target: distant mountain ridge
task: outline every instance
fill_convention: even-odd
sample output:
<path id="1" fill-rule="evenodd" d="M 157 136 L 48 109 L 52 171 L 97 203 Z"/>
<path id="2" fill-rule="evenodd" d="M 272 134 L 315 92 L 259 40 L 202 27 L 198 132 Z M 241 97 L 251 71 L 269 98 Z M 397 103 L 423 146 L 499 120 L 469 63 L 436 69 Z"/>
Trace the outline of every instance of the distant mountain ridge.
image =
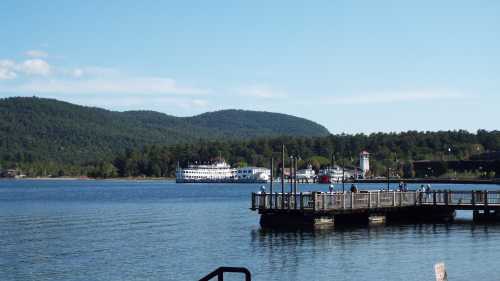
<path id="1" fill-rule="evenodd" d="M 325 127 L 309 120 L 285 114 L 231 109 L 205 113 L 190 117 L 177 117 L 153 111 L 133 111 L 117 112 L 94 107 L 81 106 L 57 100 L 33 97 L 0 98 L 0 157 L 6 161 L 28 161 L 47 160 L 66 163 L 92 161 L 121 152 L 128 148 L 137 148 L 145 145 L 187 143 L 202 140 L 220 140 L 285 136 L 326 136 L 330 133 Z"/>

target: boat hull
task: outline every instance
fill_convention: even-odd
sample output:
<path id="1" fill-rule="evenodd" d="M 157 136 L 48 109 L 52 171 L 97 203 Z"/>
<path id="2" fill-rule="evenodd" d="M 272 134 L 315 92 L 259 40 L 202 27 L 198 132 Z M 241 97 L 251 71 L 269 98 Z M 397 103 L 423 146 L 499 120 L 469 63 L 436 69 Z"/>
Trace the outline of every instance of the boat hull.
<path id="1" fill-rule="evenodd" d="M 318 177 L 318 183 L 327 184 L 328 184 L 332 183 L 331 178 L 330 176 L 326 175 L 322 175 Z"/>
<path id="2" fill-rule="evenodd" d="M 267 183 L 270 182 L 265 180 L 249 179 L 195 179 L 176 179 L 176 183 Z"/>

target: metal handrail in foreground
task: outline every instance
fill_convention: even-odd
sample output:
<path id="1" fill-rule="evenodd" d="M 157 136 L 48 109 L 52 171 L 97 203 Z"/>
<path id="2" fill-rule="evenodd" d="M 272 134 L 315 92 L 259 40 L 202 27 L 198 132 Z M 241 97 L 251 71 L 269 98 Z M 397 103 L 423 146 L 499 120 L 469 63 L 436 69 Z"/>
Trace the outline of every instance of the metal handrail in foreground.
<path id="1" fill-rule="evenodd" d="M 210 280 L 216 276 L 218 281 L 223 281 L 224 279 L 224 273 L 243 273 L 245 276 L 245 281 L 251 281 L 251 275 L 250 271 L 246 268 L 240 267 L 220 267 L 215 270 L 199 280 L 200 281 L 206 281 Z"/>

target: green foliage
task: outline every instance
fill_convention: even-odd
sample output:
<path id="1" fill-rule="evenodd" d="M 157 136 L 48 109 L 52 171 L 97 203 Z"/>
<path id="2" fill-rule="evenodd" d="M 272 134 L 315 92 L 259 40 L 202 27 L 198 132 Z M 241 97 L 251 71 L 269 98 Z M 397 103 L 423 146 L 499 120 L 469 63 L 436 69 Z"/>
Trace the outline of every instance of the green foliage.
<path id="1" fill-rule="evenodd" d="M 368 136 L 360 135 L 351 136 L 343 135 L 331 135 L 327 137 L 310 138 L 306 137 L 294 138 L 267 138 L 222 142 L 218 141 L 208 142 L 202 141 L 195 143 L 166 146 L 147 146 L 141 150 L 129 150 L 115 159 L 114 163 L 120 176 L 174 176 L 177 163 L 184 166 L 194 162 L 200 163 L 216 159 L 220 155 L 234 166 L 240 166 L 247 165 L 268 167 L 270 157 L 275 158 L 275 167 L 281 167 L 281 157 L 280 153 L 282 144 L 286 145 L 286 153 L 300 158 L 299 167 L 304 168 L 310 163 L 316 170 L 330 165 L 331 161 L 329 157 L 333 152 L 337 164 L 344 163 L 348 166 L 356 166 L 358 162 L 358 153 L 365 149 L 372 152 L 370 162 L 372 176 L 385 176 L 389 167 L 392 175 L 397 174 L 404 177 L 439 177 L 446 173 L 449 168 L 446 161 L 442 161 L 443 151 L 428 148 L 434 146 L 433 142 L 446 142 L 449 146 L 454 148 L 446 158 L 460 158 L 473 153 L 473 146 L 451 140 L 443 132 L 431 133 L 426 132 L 414 135 L 417 140 L 413 146 L 408 146 L 404 153 L 400 150 L 400 146 L 405 146 L 397 138 L 408 133 L 394 134 L 376 134 Z M 420 169 L 415 169 L 413 160 L 425 157 L 438 160 L 425 162 L 419 164 Z M 152 172 L 151 166 L 163 167 L 161 172 Z M 465 133 L 473 137 L 469 140 L 460 140 L 464 142 L 476 142 L 473 134 Z M 428 142 L 418 140 L 421 138 L 428 139 L 437 138 L 437 141 Z M 335 150 L 339 147 L 348 147 L 352 150 Z M 285 160 L 285 166 L 289 167 L 290 163 L 288 156 Z M 463 165 L 462 161 L 456 162 L 457 168 Z M 490 170 L 494 172 L 496 168 L 492 166 Z M 169 155 L 162 158 L 157 155 Z M 387 141 L 380 141 L 382 136 Z M 449 132 L 452 136 L 456 132 Z M 401 151 L 399 154 L 393 151 Z"/>
<path id="2" fill-rule="evenodd" d="M 249 164 L 244 161 L 239 161 L 237 162 L 233 165 L 233 166 L 237 168 L 245 167 L 248 166 L 248 165 Z"/>
<path id="3" fill-rule="evenodd" d="M 314 170 L 318 170 L 322 167 L 327 166 L 330 164 L 330 160 L 328 158 L 321 156 L 313 156 L 306 159 L 306 163 L 310 164 Z"/>
<path id="4" fill-rule="evenodd" d="M 0 162 L 9 164 L 18 163 L 32 163 L 40 161 L 80 165 L 91 162 L 110 160 L 126 149 L 138 149 L 148 145 L 167 145 L 179 143 L 197 142 L 201 139 L 208 140 L 233 140 L 260 137 L 293 136 L 325 136 L 329 134 L 323 126 L 308 120 L 287 115 L 274 113 L 236 110 L 229 110 L 207 113 L 197 116 L 181 118 L 150 111 L 115 112 L 97 108 L 85 107 L 50 99 L 18 97 L 14 98 L 0 99 Z M 211 147 L 202 147 L 207 150 Z"/>
<path id="5" fill-rule="evenodd" d="M 88 176 L 96 178 L 112 178 L 117 176 L 117 170 L 115 166 L 113 164 L 105 162 L 101 162 L 88 172 Z"/>
<path id="6" fill-rule="evenodd" d="M 149 111 L 114 112 L 96 108 L 83 107 L 53 100 L 34 98 L 11 98 L 0 100 L 0 166 L 4 168 L 18 168 L 29 176 L 72 176 L 87 175 L 104 178 L 117 176 L 126 177 L 148 176 L 155 177 L 174 177 L 177 163 L 184 166 L 191 162 L 205 162 L 221 156 L 234 165 L 269 166 L 270 157 L 275 158 L 275 167 L 279 167 L 281 144 L 286 146 L 287 154 L 300 157 L 299 166 L 303 168 L 310 164 L 317 169 L 330 165 L 332 154 L 337 164 L 344 163 L 349 166 L 357 165 L 359 151 L 366 150 L 370 152 L 371 176 L 385 175 L 387 168 L 402 176 L 444 176 L 450 168 L 443 160 L 450 162 L 476 157 L 479 153 L 500 150 L 500 131 L 479 130 L 476 134 L 461 130 L 457 131 L 384 133 L 345 135 L 329 135 L 325 128 L 313 122 L 291 116 L 273 113 L 230 110 L 208 113 L 192 117 L 180 118 Z M 417 171 L 413 166 L 414 160 L 434 160 L 431 169 L 426 166 Z M 497 160 L 483 177 L 500 176 L 500 167 Z M 289 166 L 289 158 L 285 164 Z"/>

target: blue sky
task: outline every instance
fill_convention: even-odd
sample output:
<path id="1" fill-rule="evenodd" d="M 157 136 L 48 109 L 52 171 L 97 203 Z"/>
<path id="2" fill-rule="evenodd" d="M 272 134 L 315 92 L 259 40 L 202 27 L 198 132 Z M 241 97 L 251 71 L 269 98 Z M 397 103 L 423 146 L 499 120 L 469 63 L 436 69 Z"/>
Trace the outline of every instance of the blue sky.
<path id="1" fill-rule="evenodd" d="M 498 129 L 500 94 L 500 1 L 492 1 L 180 1 L 37 1 L 3 0 L 0 4 L 0 16 L 3 26 L 0 30 L 0 96 L 37 96 L 55 98 L 84 105 L 97 106 L 115 110 L 147 109 L 179 116 L 187 116 L 209 111 L 232 108 L 280 112 L 304 117 L 323 124 L 333 133 L 364 133 L 387 131 L 466 129 L 472 131 L 479 129 Z"/>

